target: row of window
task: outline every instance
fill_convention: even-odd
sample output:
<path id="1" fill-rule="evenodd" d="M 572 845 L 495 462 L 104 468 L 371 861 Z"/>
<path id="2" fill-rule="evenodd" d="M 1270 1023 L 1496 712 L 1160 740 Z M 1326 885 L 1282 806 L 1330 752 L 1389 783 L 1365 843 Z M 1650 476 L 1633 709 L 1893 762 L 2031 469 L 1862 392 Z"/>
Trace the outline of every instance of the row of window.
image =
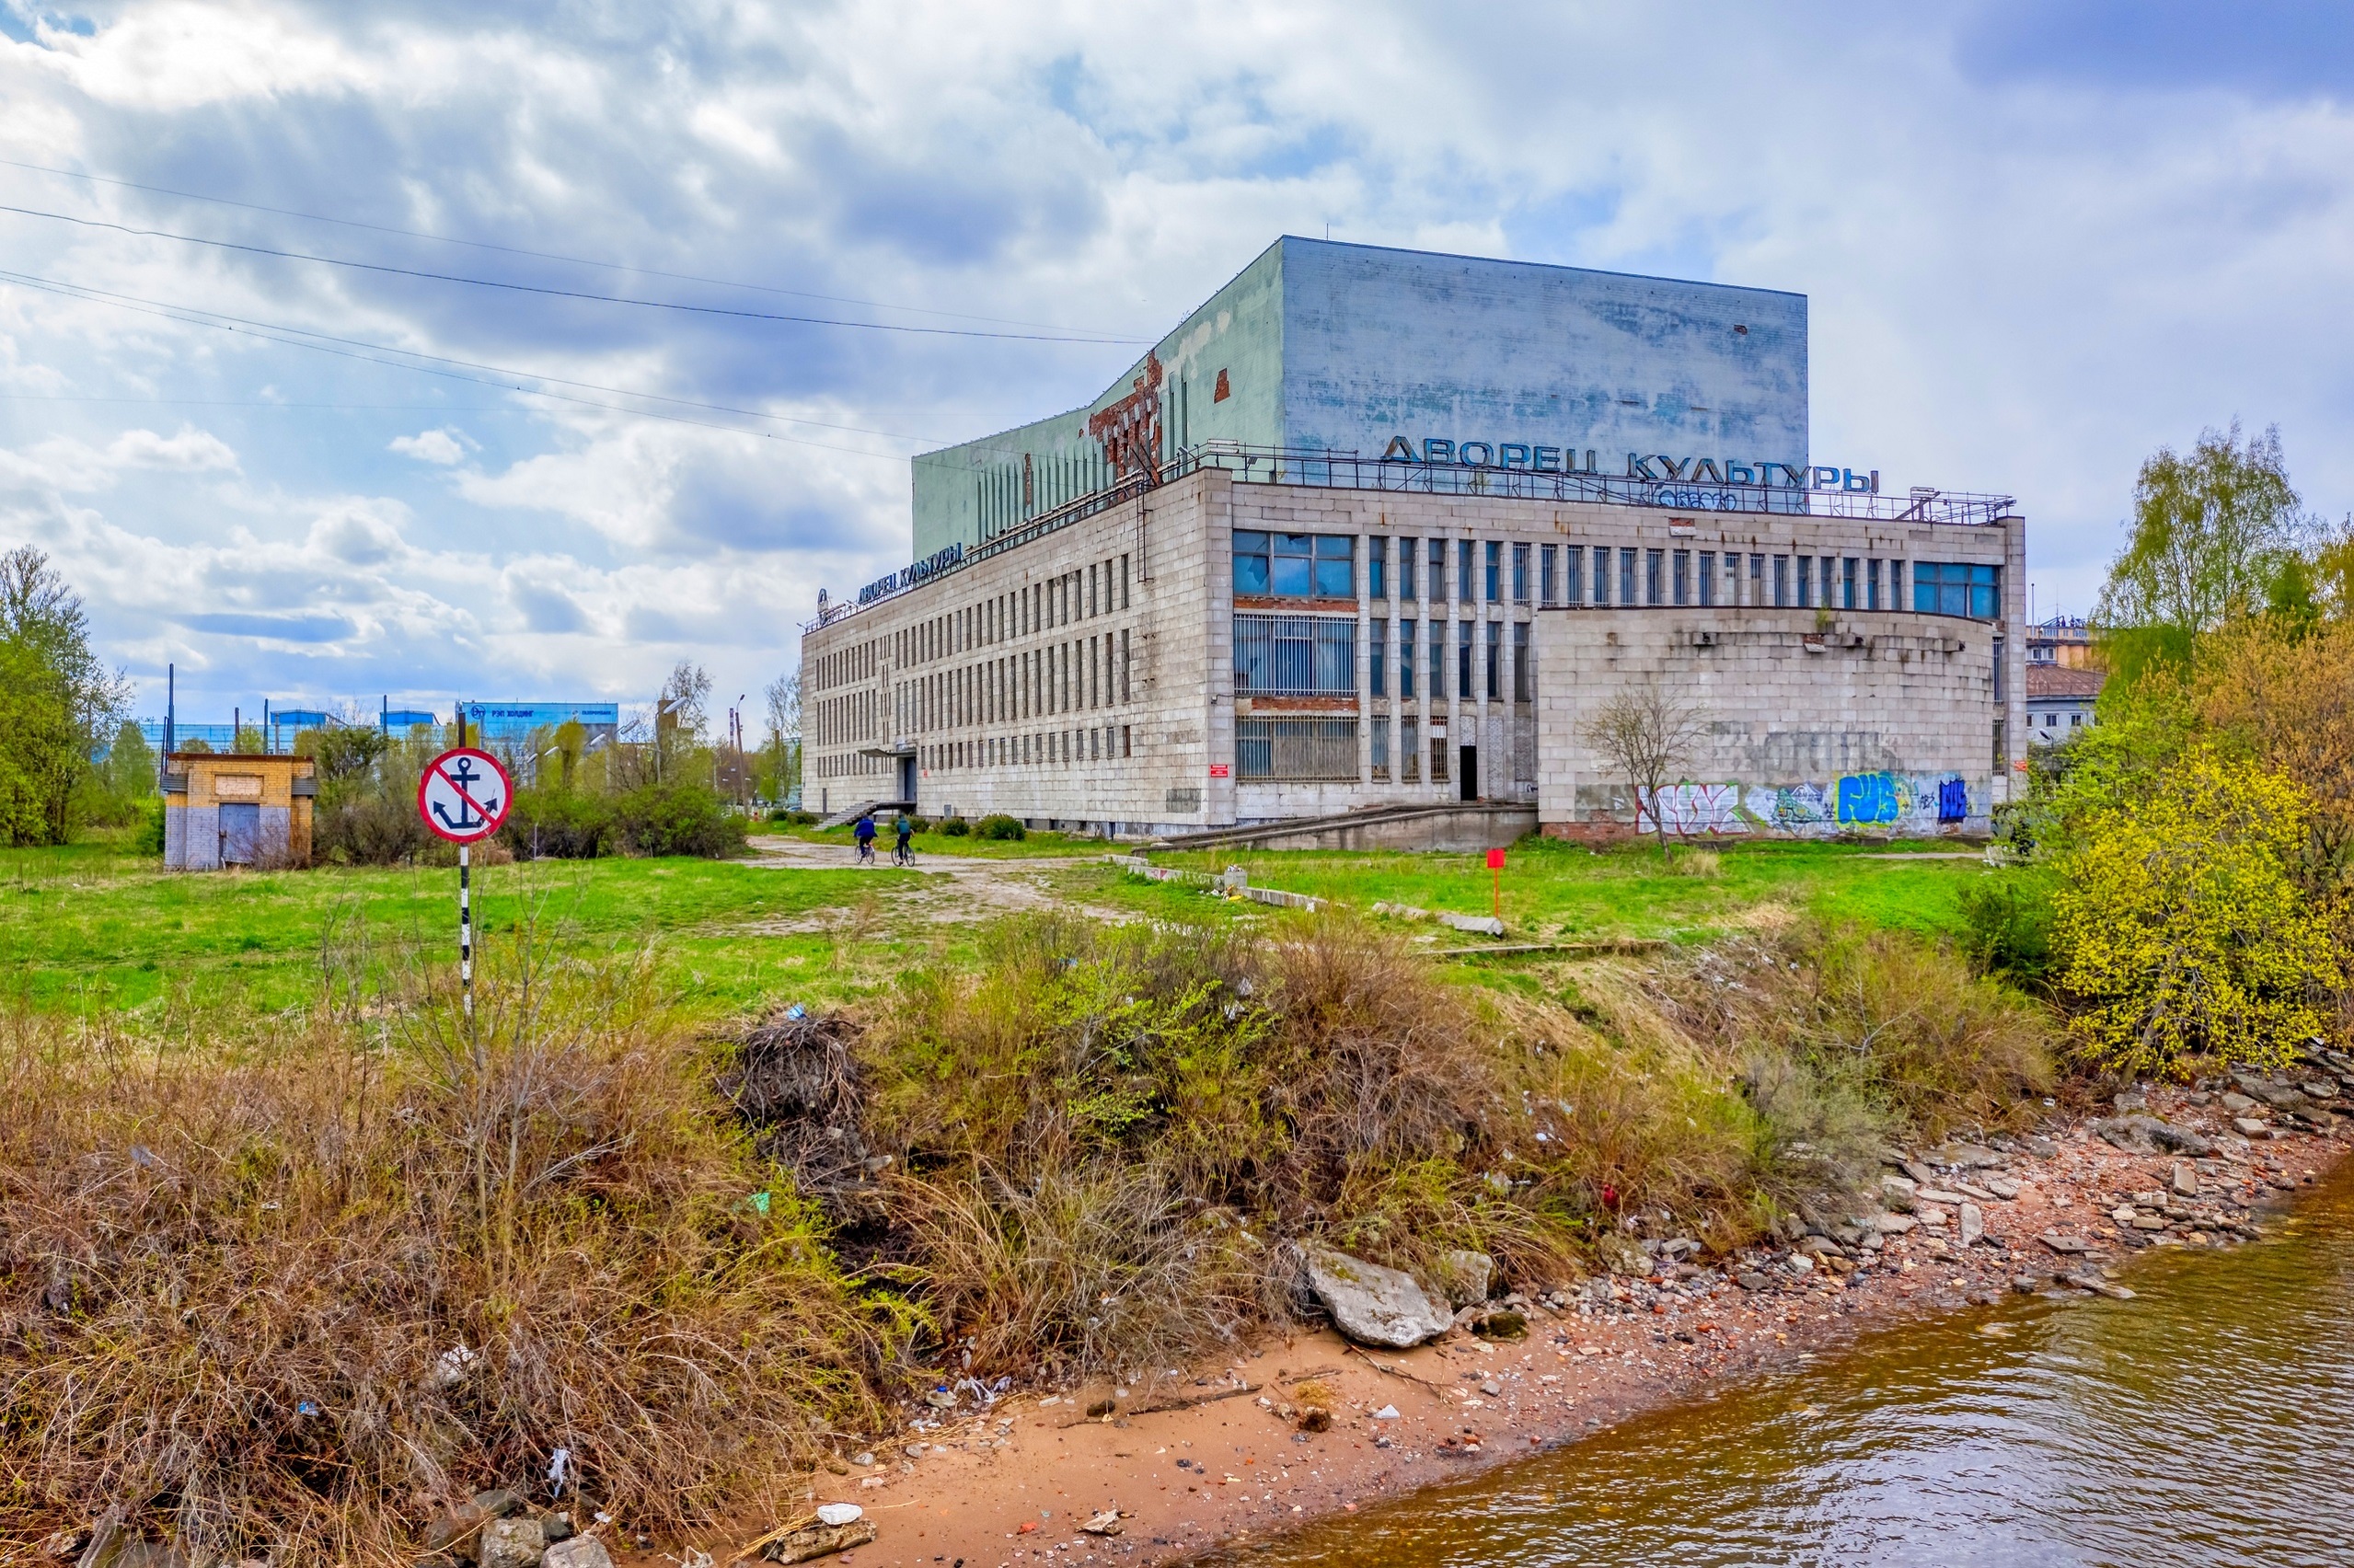
<path id="1" fill-rule="evenodd" d="M 1367 598 L 1390 599 L 1394 545 L 1396 598 L 1402 601 L 1506 603 L 1528 604 L 1533 601 L 1548 606 L 1582 605 L 1822 607 L 1872 610 L 1910 606 L 1916 612 L 1996 618 L 2000 609 L 2000 567 L 1967 563 L 1914 562 L 1908 593 L 1907 562 L 1901 559 L 1679 548 L 1513 543 L 1447 539 L 1376 536 L 1367 539 Z M 1356 599 L 1356 539 L 1354 536 L 1235 531 L 1232 588 L 1239 598 Z"/>
<path id="2" fill-rule="evenodd" d="M 814 777 L 822 779 L 883 773 L 885 769 L 883 759 L 853 754 L 829 755 L 821 755 L 812 757 L 810 764 Z"/>
<path id="3" fill-rule="evenodd" d="M 894 688 L 894 733 L 916 734 L 1031 719 L 1125 704 L 1132 698 L 1132 647 L 1130 628 L 1123 628 L 911 677 Z"/>
<path id="4" fill-rule="evenodd" d="M 821 691 L 858 680 L 871 678 L 877 672 L 876 659 L 879 642 L 869 640 L 819 655 L 813 663 L 810 684 L 812 691 Z"/>
<path id="5" fill-rule="evenodd" d="M 921 767 L 935 771 L 1040 765 L 1072 765 L 1108 760 L 1124 760 L 1133 755 L 1133 726 L 1118 725 L 1082 729 L 1027 732 L 935 744 L 917 750 Z"/>
<path id="6" fill-rule="evenodd" d="M 855 691 L 837 698 L 822 698 L 814 703 L 814 744 L 819 748 L 879 738 L 872 732 L 876 709 L 876 694 L 871 691 Z"/>
<path id="7" fill-rule="evenodd" d="M 1000 594 L 920 621 L 894 634 L 894 663 L 902 670 L 1128 609 L 1131 602 L 1129 557 L 1125 554 L 1073 569 L 1054 578 Z"/>
<path id="8" fill-rule="evenodd" d="M 1483 638 L 1474 620 L 1446 622 L 1400 618 L 1394 645 L 1389 618 L 1369 619 L 1367 683 L 1370 697 L 1390 696 L 1391 663 L 1395 663 L 1397 696 L 1412 699 L 1424 690 L 1436 699 L 1534 701 L 1536 680 L 1529 623 L 1489 621 Z M 1356 621 L 1352 618 L 1240 613 L 1233 617 L 1234 690 L 1239 694 L 1272 696 L 1356 697 Z"/>

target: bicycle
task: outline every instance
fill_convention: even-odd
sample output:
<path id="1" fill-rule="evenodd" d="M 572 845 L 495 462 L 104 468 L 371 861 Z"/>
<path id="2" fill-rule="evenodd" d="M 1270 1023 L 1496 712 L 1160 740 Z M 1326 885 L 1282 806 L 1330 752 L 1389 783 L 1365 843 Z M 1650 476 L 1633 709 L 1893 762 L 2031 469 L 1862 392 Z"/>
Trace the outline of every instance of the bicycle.
<path id="1" fill-rule="evenodd" d="M 906 841 L 900 841 L 894 849 L 894 864 L 898 867 L 912 868 L 916 862 L 911 844 Z"/>
<path id="2" fill-rule="evenodd" d="M 856 863 L 860 865 L 873 865 L 875 861 L 872 840 L 859 840 L 856 848 Z"/>

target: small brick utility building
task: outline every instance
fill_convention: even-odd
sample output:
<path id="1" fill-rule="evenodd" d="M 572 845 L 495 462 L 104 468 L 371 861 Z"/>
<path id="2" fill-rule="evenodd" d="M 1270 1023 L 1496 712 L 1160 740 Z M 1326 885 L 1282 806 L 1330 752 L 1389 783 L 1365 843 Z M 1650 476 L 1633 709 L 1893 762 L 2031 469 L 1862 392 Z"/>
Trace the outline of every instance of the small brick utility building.
<path id="1" fill-rule="evenodd" d="M 216 870 L 231 866 L 273 868 L 309 864 L 316 778 L 313 759 L 285 754 L 168 753 L 164 780 L 166 870 Z"/>

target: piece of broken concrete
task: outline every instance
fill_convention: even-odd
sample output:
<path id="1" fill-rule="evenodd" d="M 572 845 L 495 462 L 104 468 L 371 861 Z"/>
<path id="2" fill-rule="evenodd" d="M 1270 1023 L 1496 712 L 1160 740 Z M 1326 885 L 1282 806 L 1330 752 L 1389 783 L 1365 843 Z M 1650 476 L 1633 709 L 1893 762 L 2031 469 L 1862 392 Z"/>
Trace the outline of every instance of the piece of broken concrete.
<path id="1" fill-rule="evenodd" d="M 492 1519 L 482 1528 L 474 1556 L 479 1568 L 538 1568 L 548 1545 L 540 1520 L 527 1515 Z"/>
<path id="2" fill-rule="evenodd" d="M 1453 1317 L 1442 1305 L 1434 1303 L 1412 1275 L 1319 1246 L 1301 1249 L 1307 1287 L 1329 1314 L 1341 1332 L 1353 1342 L 1394 1349 L 1408 1349 L 1448 1330 Z"/>
<path id="3" fill-rule="evenodd" d="M 540 1561 L 540 1568 L 614 1568 L 609 1553 L 601 1540 L 594 1535 L 582 1535 L 570 1538 L 549 1547 Z"/>
<path id="4" fill-rule="evenodd" d="M 1450 1306 L 1460 1309 L 1487 1301 L 1496 1270 L 1494 1259 L 1484 1252 L 1464 1249 L 1443 1251 L 1432 1266 L 1433 1282 L 1442 1288 Z"/>
<path id="5" fill-rule="evenodd" d="M 1079 1524 L 1079 1528 L 1081 1532 L 1102 1537 L 1117 1537 L 1123 1530 L 1120 1513 L 1117 1509 L 1106 1509 L 1097 1513 Z"/>
<path id="6" fill-rule="evenodd" d="M 877 1530 L 872 1521 L 861 1519 L 842 1526 L 829 1526 L 816 1521 L 777 1537 L 763 1549 L 761 1555 L 766 1561 L 781 1563 L 800 1563 L 868 1544 L 876 1539 Z"/>

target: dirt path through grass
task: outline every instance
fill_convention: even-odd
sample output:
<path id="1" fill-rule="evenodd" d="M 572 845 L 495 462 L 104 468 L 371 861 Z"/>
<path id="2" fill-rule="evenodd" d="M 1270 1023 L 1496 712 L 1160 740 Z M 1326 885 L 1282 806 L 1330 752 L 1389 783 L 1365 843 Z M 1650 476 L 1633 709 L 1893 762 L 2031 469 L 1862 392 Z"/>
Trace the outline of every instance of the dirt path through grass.
<path id="1" fill-rule="evenodd" d="M 890 901 L 894 913 L 912 915 L 930 923 L 968 922 L 1015 912 L 1055 908 L 1081 913 L 1114 923 L 1131 917 L 1119 911 L 1081 902 L 1076 895 L 1077 872 L 1102 864 L 1102 854 L 1000 859 L 921 854 L 912 872 L 892 866 L 886 840 L 878 840 L 877 864 L 871 868 L 877 894 Z M 851 849 L 779 836 L 753 839 L 750 865 L 785 870 L 858 870 Z M 779 929 L 814 929 L 831 917 L 822 912 L 775 927 Z"/>

